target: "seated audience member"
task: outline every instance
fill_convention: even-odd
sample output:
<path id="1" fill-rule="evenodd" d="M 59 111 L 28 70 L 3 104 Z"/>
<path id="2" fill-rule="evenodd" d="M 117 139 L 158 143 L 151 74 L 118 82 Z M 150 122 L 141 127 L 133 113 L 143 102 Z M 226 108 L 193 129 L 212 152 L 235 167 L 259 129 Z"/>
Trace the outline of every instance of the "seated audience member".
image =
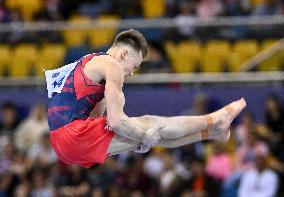
<path id="1" fill-rule="evenodd" d="M 57 157 L 55 153 L 50 144 L 49 135 L 48 131 L 47 133 L 43 133 L 39 142 L 31 146 L 31 147 L 28 153 L 28 157 L 32 162 L 36 162 L 38 164 L 42 166 L 48 166 L 56 163 L 57 159 Z"/>
<path id="2" fill-rule="evenodd" d="M 265 121 L 267 129 L 267 133 L 266 136 L 268 140 L 269 145 L 272 151 L 278 158 L 284 162 L 284 155 L 282 149 L 283 144 L 284 140 L 284 110 L 282 105 L 281 107 L 281 103 L 280 98 L 274 95 L 268 95 L 265 101 Z"/>
<path id="3" fill-rule="evenodd" d="M 245 112 L 241 117 L 240 123 L 236 126 L 234 134 L 237 142 L 238 146 L 242 145 L 246 140 L 248 137 L 249 133 L 255 130 L 257 125 L 252 114 L 248 112 Z"/>
<path id="4" fill-rule="evenodd" d="M 29 149 L 32 145 L 40 142 L 41 137 L 43 133 L 47 132 L 49 128 L 48 129 L 46 110 L 45 106 L 42 104 L 38 104 L 33 107 L 28 117 L 21 122 L 16 131 L 15 141 L 16 145 L 20 150 L 25 152 L 29 150 Z"/>
<path id="5" fill-rule="evenodd" d="M 218 143 L 214 143 L 213 146 L 213 151 L 214 151 L 213 155 L 209 156 L 206 166 L 206 173 L 217 180 L 225 181 L 231 174 L 232 166 L 230 157 L 226 151 L 226 150 L 223 144 Z"/>
<path id="6" fill-rule="evenodd" d="M 271 197 L 276 196 L 277 191 L 278 187 L 278 177 L 276 173 L 268 166 L 267 161 L 267 155 L 257 154 L 256 158 L 255 159 L 255 166 L 249 170 L 245 172 L 244 173 L 241 179 L 238 195 L 240 197 L 257 197 L 261 196 L 266 197 Z"/>
<path id="7" fill-rule="evenodd" d="M 1 107 L 1 114 L 2 120 L 0 123 L 0 155 L 1 155 L 4 149 L 4 147 L 12 141 L 13 141 L 14 132 L 19 123 L 17 116 L 17 111 L 16 107 L 13 103 L 7 102 L 5 102 Z"/>

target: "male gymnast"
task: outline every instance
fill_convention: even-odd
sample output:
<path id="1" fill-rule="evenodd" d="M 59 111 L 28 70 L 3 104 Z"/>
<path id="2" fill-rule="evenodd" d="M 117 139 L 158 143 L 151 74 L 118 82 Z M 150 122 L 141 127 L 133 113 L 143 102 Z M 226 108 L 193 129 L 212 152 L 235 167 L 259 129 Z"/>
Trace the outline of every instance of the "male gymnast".
<path id="1" fill-rule="evenodd" d="M 86 55 L 77 61 L 55 70 L 46 71 L 47 88 L 49 97 L 48 120 L 50 131 L 50 137 L 52 146 L 60 159 L 67 164 L 76 164 L 88 168 L 96 164 L 102 164 L 108 156 L 118 154 L 126 151 L 147 152 L 151 147 L 156 146 L 171 148 L 177 147 L 207 139 L 222 141 L 228 141 L 230 134 L 229 127 L 234 118 L 239 114 L 246 105 L 244 98 L 233 102 L 217 111 L 212 113 L 200 116 L 188 116 L 166 117 L 147 115 L 139 117 L 128 117 L 123 110 L 125 103 L 125 99 L 122 90 L 125 77 L 130 77 L 139 66 L 148 53 L 147 43 L 143 35 L 134 29 L 121 32 L 117 36 L 113 44 L 106 53 L 95 53 Z M 108 116 L 103 116 L 105 109 Z"/>

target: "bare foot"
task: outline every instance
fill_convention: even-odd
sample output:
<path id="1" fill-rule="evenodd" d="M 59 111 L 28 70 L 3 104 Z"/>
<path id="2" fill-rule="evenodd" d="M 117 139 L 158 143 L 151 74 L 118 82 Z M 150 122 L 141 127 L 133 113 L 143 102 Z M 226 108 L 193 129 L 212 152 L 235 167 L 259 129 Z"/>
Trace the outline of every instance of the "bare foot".
<path id="1" fill-rule="evenodd" d="M 209 115 L 212 119 L 212 125 L 208 125 L 209 137 L 210 138 L 218 141 L 227 142 L 229 139 L 230 135 L 230 131 L 229 129 L 230 125 L 237 115 L 243 110 L 246 105 L 246 101 L 242 98 L 229 104 L 217 111 L 210 114 Z"/>

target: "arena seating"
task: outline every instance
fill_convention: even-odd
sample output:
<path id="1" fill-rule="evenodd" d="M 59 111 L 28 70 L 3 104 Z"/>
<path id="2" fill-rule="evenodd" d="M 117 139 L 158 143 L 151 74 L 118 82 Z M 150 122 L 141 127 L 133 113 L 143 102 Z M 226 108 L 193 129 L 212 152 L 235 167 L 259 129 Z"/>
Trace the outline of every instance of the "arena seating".
<path id="1" fill-rule="evenodd" d="M 226 71 L 235 72 L 239 72 L 239 66 L 253 56 L 270 46 L 278 40 L 274 39 L 268 39 L 260 42 L 253 40 L 240 40 L 233 43 L 223 40 L 210 40 L 205 43 L 195 40 L 182 41 L 177 43 L 170 41 L 164 42 L 163 46 L 170 61 L 172 66 L 171 70 L 176 73 L 197 72 L 195 71 L 206 72 L 222 72 Z M 96 30 L 80 32 L 74 31 L 64 32 L 64 43 L 59 43 L 55 44 L 51 43 L 45 43 L 41 45 L 35 44 L 20 44 L 13 47 L 3 44 L 0 45 L 0 75 L 4 75 L 5 66 L 10 65 L 8 68 L 8 72 L 12 76 L 16 76 L 43 75 L 42 70 L 55 68 L 61 65 L 64 61 L 68 48 L 83 44 L 82 40 L 86 39 L 89 35 L 90 44 L 93 49 L 97 49 L 101 47 L 108 46 L 114 38 L 116 30 L 112 29 L 110 30 Z M 261 63 L 257 69 L 260 71 L 274 71 L 281 70 L 281 60 L 284 56 L 284 51 L 282 51 L 272 56 L 272 57 Z M 98 34 L 98 32 L 104 32 L 101 37 L 91 36 Z M 106 20 L 118 19 L 106 17 Z M 14 58 L 10 58 L 12 54 Z"/>

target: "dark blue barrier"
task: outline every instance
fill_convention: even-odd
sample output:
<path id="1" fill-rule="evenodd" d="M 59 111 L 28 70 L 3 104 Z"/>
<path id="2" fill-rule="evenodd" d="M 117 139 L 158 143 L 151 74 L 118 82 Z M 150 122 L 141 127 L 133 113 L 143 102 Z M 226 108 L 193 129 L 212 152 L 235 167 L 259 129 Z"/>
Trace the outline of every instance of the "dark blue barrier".
<path id="1" fill-rule="evenodd" d="M 258 121 L 263 121 L 264 117 L 264 103 L 266 96 L 272 93 L 278 95 L 284 101 L 284 86 L 265 85 L 251 86 L 243 85 L 235 86 L 213 86 L 189 87 L 182 87 L 177 89 L 167 88 L 135 88 L 131 87 L 126 89 L 125 93 L 127 105 L 125 111 L 132 116 L 137 116 L 145 114 L 156 114 L 168 116 L 178 115 L 187 108 L 191 107 L 193 101 L 194 95 L 201 93 L 207 94 L 210 100 L 210 111 L 215 110 L 228 103 L 236 99 L 243 97 L 247 100 L 247 110 L 253 113 Z"/>
<path id="2" fill-rule="evenodd" d="M 169 116 L 178 115 L 183 111 L 191 107 L 194 96 L 199 93 L 207 94 L 210 100 L 210 109 L 212 111 L 238 98 L 243 97 L 247 99 L 247 110 L 253 113 L 258 121 L 263 121 L 264 117 L 264 101 L 267 95 L 273 93 L 279 96 L 284 101 L 284 85 L 267 85 L 263 84 L 259 85 L 241 85 L 225 86 L 214 85 L 206 86 L 187 86 L 174 88 L 161 86 L 157 87 L 153 86 L 126 86 L 124 89 L 126 100 L 125 110 L 128 115 L 133 116 L 138 116 L 146 114 Z M 5 101 L 14 101 L 22 110 L 20 115 L 24 115 L 27 113 L 27 109 L 34 104 L 40 102 L 47 102 L 46 92 L 44 88 L 12 88 L 6 89 L 0 89 L 0 105 Z"/>

